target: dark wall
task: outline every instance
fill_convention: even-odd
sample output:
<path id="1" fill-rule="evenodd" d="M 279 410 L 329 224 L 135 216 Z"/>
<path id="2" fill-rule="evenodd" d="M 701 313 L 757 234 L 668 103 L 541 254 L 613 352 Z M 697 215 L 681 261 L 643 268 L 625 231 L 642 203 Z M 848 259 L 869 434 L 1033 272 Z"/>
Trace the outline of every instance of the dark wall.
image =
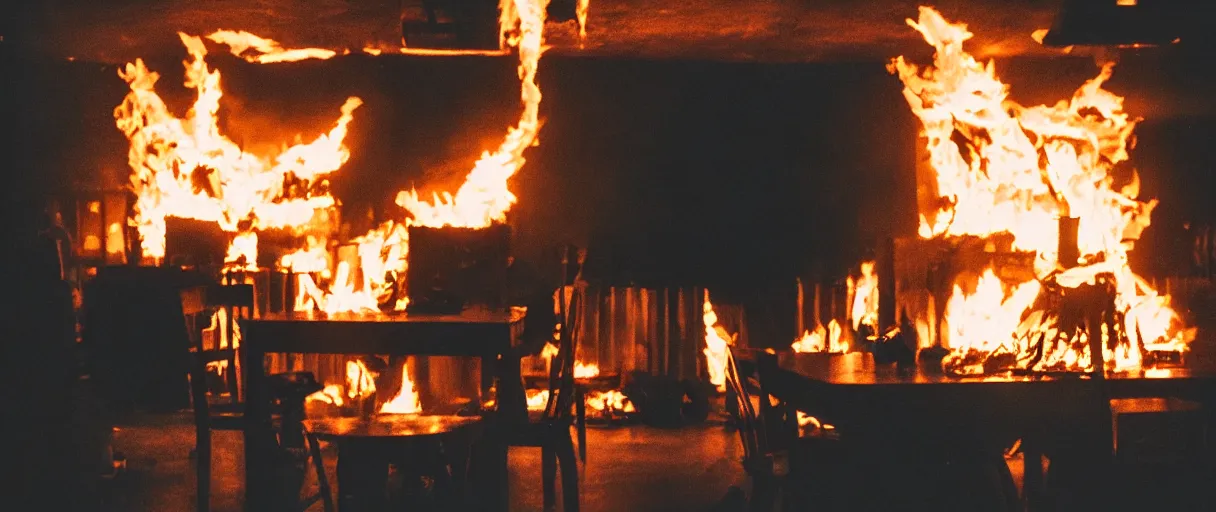
<path id="1" fill-rule="evenodd" d="M 541 64 L 543 131 L 512 186 L 520 201 L 511 213 L 518 253 L 528 258 L 567 240 L 593 246 L 591 266 L 620 280 L 673 280 L 722 287 L 787 279 L 815 267 L 829 274 L 842 271 L 883 236 L 915 233 L 913 165 L 918 124 L 903 101 L 900 82 L 876 62 L 786 65 L 598 59 L 549 56 Z M 279 65 L 254 65 L 217 53 L 209 61 L 224 74 L 223 130 L 249 149 L 272 148 L 300 133 L 306 141 L 329 127 L 346 95 L 363 97 L 348 141 L 354 156 L 333 182 L 350 215 L 374 207 L 383 215 L 398 213 L 391 200 L 399 188 L 455 190 L 482 150 L 495 147 L 518 114 L 518 81 L 510 58 L 348 57 Z M 1166 238 L 1186 220 L 1216 218 L 1207 201 L 1214 152 L 1206 147 L 1214 128 L 1209 73 L 1177 53 L 1125 56 L 1109 88 L 1127 96 L 1128 110 L 1145 116 L 1136 153 L 1146 195 L 1163 199 L 1153 228 Z M 117 187 L 126 181 L 126 141 L 114 127 L 111 112 L 126 91 L 113 66 L 61 62 L 45 72 L 55 76 L 34 100 L 42 113 L 33 135 L 43 141 L 37 167 L 55 180 Z M 1090 58 L 998 61 L 997 70 L 1013 87 L 1013 98 L 1028 104 L 1064 99 L 1097 69 Z M 192 95 L 181 87 L 181 60 L 162 60 L 148 65 L 162 74 L 158 89 L 182 115 Z"/>

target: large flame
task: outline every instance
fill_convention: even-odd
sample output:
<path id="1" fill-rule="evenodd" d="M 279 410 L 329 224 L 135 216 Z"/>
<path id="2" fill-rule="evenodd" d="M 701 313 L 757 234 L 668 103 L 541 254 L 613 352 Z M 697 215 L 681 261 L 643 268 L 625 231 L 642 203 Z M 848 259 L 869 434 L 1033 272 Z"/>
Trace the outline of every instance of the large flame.
<path id="1" fill-rule="evenodd" d="M 703 304 L 703 322 L 705 329 L 705 347 L 703 351 L 706 359 L 710 382 L 718 388 L 719 392 L 725 391 L 725 373 L 729 352 L 729 345 L 734 342 L 734 337 L 728 333 L 725 329 L 718 325 L 718 319 L 709 297 L 709 291 L 706 289 Z"/>
<path id="2" fill-rule="evenodd" d="M 997 78 L 993 62 L 980 63 L 962 48 L 972 35 L 963 24 L 949 23 L 934 9 L 921 6 L 919 20 L 907 20 L 936 50 L 933 66 L 922 69 L 898 56 L 888 68 L 903 80 L 905 98 L 923 125 L 938 198 L 936 207 L 920 213 L 920 234 L 924 238 L 1011 235 L 1013 251 L 1035 252 L 1034 279 L 1016 282 L 988 269 L 980 275 L 961 275 L 947 306 L 948 338 L 957 363 L 971 354 L 1011 353 L 1020 368 L 1086 370 L 1090 365 L 1085 333 L 1064 327 L 1056 297 L 1085 283 L 1113 283 L 1115 313 L 1122 318 L 1115 333 L 1103 328 L 1105 360 L 1120 368 L 1137 365 L 1143 349 L 1182 350 L 1194 331 L 1185 330 L 1168 302 L 1131 271 L 1127 262 L 1132 243 L 1149 224 L 1155 201 L 1139 201 L 1139 176 L 1115 167 L 1127 161 L 1129 142 L 1136 121 L 1124 112 L 1122 98 L 1102 88 L 1114 70 L 1110 63 L 1069 98 L 1051 106 L 1024 107 L 1008 99 L 1008 87 Z M 1078 261 L 1059 261 L 1059 220 L 1063 217 L 1079 218 Z M 981 371 L 976 364 L 965 372 Z"/>
<path id="3" fill-rule="evenodd" d="M 434 194 L 429 202 L 421 198 L 415 190 L 398 192 L 395 202 L 410 213 L 411 217 L 397 223 L 389 222 L 358 239 L 362 280 L 358 281 L 348 272 L 343 280 L 335 277 L 328 287 L 321 287 L 310 275 L 299 274 L 300 289 L 308 291 L 296 302 L 297 309 L 314 308 L 331 313 L 349 311 L 375 311 L 408 266 L 408 226 L 483 228 L 505 220 L 507 212 L 516 201 L 508 186 L 508 180 L 524 165 L 523 151 L 537 143 L 541 95 L 536 79 L 539 60 L 544 50 L 543 29 L 548 0 L 501 0 L 500 35 L 504 47 L 517 47 L 520 61 L 518 68 L 521 85 L 522 114 L 517 125 L 509 130 L 502 144 L 494 152 L 484 152 L 455 194 Z M 392 306 L 399 311 L 408 305 L 408 297 L 399 297 Z"/>
<path id="4" fill-rule="evenodd" d="M 129 163 L 133 171 L 131 182 L 136 198 L 134 211 L 143 257 L 158 260 L 165 256 L 165 218 L 170 216 L 216 222 L 225 231 L 244 234 L 236 238 L 228 252 L 230 261 L 245 266 L 256 266 L 256 229 L 301 227 L 310 223 L 317 211 L 333 207 L 336 201 L 327 191 L 326 177 L 341 167 L 351 155 L 343 143 L 355 109 L 363 102 L 355 96 L 347 99 L 333 128 L 310 143 L 292 145 L 276 155 L 257 155 L 248 153 L 218 131 L 217 116 L 222 95 L 219 70 L 210 70 L 205 60 L 206 48 L 199 37 L 178 33 L 188 52 L 185 86 L 195 89 L 196 99 L 184 119 L 175 116 L 153 89 L 159 74 L 149 71 L 141 59 L 127 65 L 118 74 L 130 85 L 130 92 L 114 112 L 117 126 L 130 139 Z"/>
<path id="5" fill-rule="evenodd" d="M 411 213 L 414 223 L 429 227 L 449 226 L 471 228 L 484 228 L 497 221 L 504 221 L 506 213 L 517 199 L 508 189 L 508 180 L 524 165 L 523 150 L 536 144 L 540 123 L 538 115 L 541 93 L 535 79 L 540 58 L 545 48 L 543 44 L 543 28 L 548 0 L 502 0 L 501 5 L 501 36 L 504 43 L 517 47 L 520 61 L 518 71 L 521 82 L 521 98 L 524 108 L 518 124 L 508 131 L 506 138 L 496 151 L 483 153 L 455 195 L 448 193 L 433 195 L 430 202 L 420 198 L 416 190 L 403 191 L 398 194 L 396 203 Z"/>

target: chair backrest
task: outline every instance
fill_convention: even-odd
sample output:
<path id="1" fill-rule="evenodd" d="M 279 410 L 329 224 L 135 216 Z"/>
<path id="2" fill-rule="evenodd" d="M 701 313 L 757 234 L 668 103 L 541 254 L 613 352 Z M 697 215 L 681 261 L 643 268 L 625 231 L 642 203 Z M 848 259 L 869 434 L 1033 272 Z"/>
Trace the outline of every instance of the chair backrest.
<path id="1" fill-rule="evenodd" d="M 206 294 L 207 288 L 203 286 L 183 288 L 179 293 L 181 301 L 181 309 L 184 325 L 189 343 L 189 356 L 188 369 L 189 383 L 196 424 L 201 425 L 206 423 L 210 414 L 207 396 L 206 371 L 206 354 L 203 348 L 201 323 L 208 309 L 206 303 Z"/>
<path id="2" fill-rule="evenodd" d="M 766 351 L 757 352 L 757 375 L 761 392 L 760 401 L 760 421 L 762 428 L 763 449 L 768 453 L 786 450 L 790 448 L 799 436 L 799 429 L 796 409 L 786 402 L 778 399 L 771 392 L 773 379 L 778 369 L 778 358 L 777 354 Z"/>
<path id="3" fill-rule="evenodd" d="M 580 328 L 580 315 L 574 313 L 580 308 L 585 292 L 582 287 L 575 285 L 567 304 L 565 289 L 559 289 L 558 298 L 559 320 L 561 327 L 559 332 L 558 351 L 550 366 L 549 385 L 550 394 L 544 414 L 545 419 L 567 419 L 572 417 L 572 409 L 576 398 L 574 374 L 574 366 Z M 567 266 L 573 256 L 568 249 L 563 256 L 563 284 L 565 281 Z"/>
<path id="4" fill-rule="evenodd" d="M 758 426 L 758 417 L 753 407 L 747 381 L 740 373 L 736 361 L 734 347 L 729 347 L 725 368 L 725 377 L 727 392 L 728 409 L 736 423 L 744 453 L 743 460 L 748 461 L 760 452 L 760 432 Z"/>

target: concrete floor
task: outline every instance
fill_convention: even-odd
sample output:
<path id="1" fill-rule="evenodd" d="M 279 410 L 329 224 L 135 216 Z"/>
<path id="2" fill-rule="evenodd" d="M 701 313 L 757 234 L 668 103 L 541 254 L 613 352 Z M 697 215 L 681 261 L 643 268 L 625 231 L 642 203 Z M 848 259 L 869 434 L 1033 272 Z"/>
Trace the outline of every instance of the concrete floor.
<path id="1" fill-rule="evenodd" d="M 700 511 L 713 509 L 732 485 L 744 485 L 746 478 L 738 461 L 741 454 L 737 436 L 719 425 L 709 424 L 675 430 L 663 430 L 639 426 L 590 428 L 588 434 L 588 463 L 581 470 L 582 511 Z M 126 456 L 128 468 L 111 486 L 109 511 L 177 511 L 194 509 L 195 487 L 194 465 L 188 454 L 195 440 L 189 414 L 143 415 L 125 422 L 114 433 L 113 448 Z M 212 509 L 217 512 L 241 511 L 243 503 L 243 468 L 241 435 L 236 432 L 215 432 L 214 436 Z M 542 510 L 540 450 L 517 448 L 510 452 L 511 511 Z M 326 459 L 330 482 L 334 482 L 334 452 L 327 449 Z"/>

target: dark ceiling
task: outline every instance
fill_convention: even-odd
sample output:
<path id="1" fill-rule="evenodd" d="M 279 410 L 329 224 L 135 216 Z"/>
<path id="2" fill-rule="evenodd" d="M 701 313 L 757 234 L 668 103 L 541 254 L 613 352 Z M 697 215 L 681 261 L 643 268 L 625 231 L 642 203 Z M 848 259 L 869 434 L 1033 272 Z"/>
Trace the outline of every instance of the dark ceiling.
<path id="1" fill-rule="evenodd" d="M 923 51 L 924 45 L 903 20 L 917 15 L 917 0 L 591 0 L 587 39 L 580 44 L 573 22 L 549 24 L 546 34 L 554 52 L 619 57 L 782 62 L 841 60 L 880 60 L 911 51 Z M 109 1 L 49 0 L 28 8 L 34 20 L 28 39 L 35 48 L 52 56 L 113 63 L 179 51 L 175 31 L 202 34 L 218 29 L 246 30 L 278 41 L 289 47 L 361 48 L 370 45 L 395 45 L 400 41 L 399 0 L 117 0 Z M 939 0 L 931 3 L 950 19 L 967 22 L 976 36 L 971 50 L 981 57 L 1059 53 L 1040 46 L 1029 37 L 1034 30 L 1049 27 L 1060 0 Z"/>

